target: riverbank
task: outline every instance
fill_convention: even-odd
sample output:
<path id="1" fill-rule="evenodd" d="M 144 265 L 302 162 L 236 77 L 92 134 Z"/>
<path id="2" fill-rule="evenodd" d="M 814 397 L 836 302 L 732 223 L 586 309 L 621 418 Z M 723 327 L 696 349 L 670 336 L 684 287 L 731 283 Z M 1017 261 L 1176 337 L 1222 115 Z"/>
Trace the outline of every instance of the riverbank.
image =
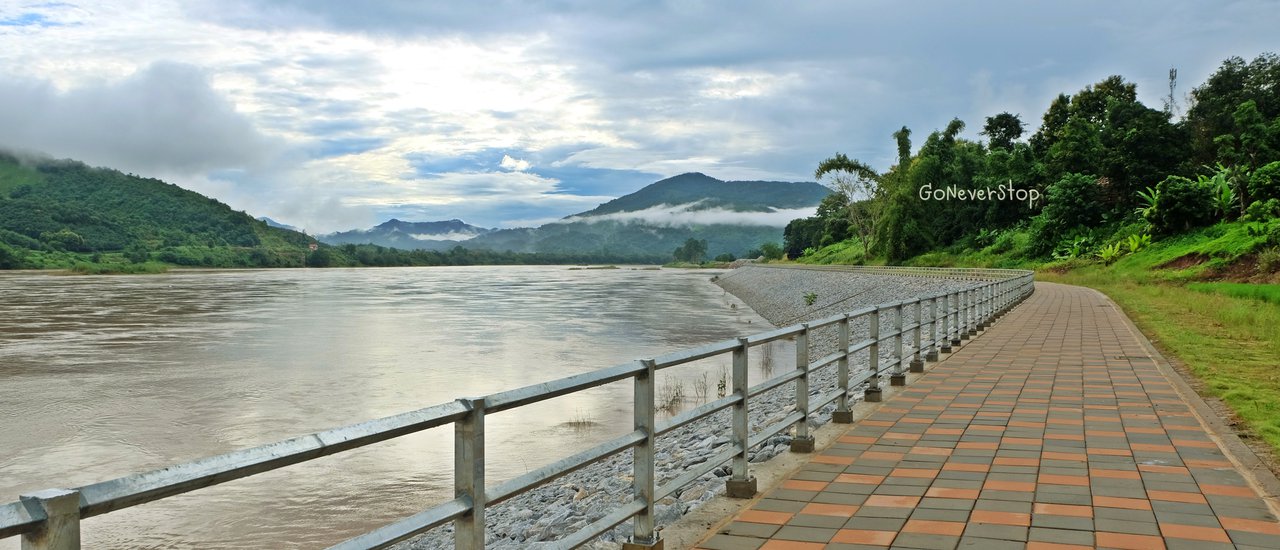
<path id="1" fill-rule="evenodd" d="M 785 326 L 871 305 L 972 287 L 974 282 L 824 271 L 746 266 L 721 275 L 714 281 L 776 326 Z M 500 549 L 535 548 L 580 529 L 631 499 L 631 461 L 629 451 L 581 470 L 487 510 L 487 547 Z M 729 411 L 723 411 L 661 436 L 657 446 L 657 475 L 660 484 L 705 461 L 729 444 Z M 728 466 L 715 469 L 656 505 L 656 521 L 661 526 L 669 525 L 723 492 Z M 755 433 L 783 419 L 794 407 L 794 387 L 788 384 L 750 400 L 750 432 Z M 760 464 L 788 451 L 791 437 L 781 435 L 771 438 L 749 452 L 750 462 Z M 446 526 L 400 546 L 413 549 L 443 549 L 452 547 L 451 527 Z M 837 343 L 833 331 L 814 331 L 811 356 L 816 357 L 833 352 Z M 629 521 L 600 537 L 590 548 L 614 548 L 631 533 Z M 811 394 L 825 393 L 834 389 L 836 369 L 828 367 L 811 378 Z M 810 422 L 814 428 L 830 422 L 833 407 L 829 406 L 812 415 Z M 866 369 L 866 356 L 849 362 L 853 373 Z M 866 330 L 855 322 L 854 331 Z M 909 311 L 906 322 L 914 322 Z"/>

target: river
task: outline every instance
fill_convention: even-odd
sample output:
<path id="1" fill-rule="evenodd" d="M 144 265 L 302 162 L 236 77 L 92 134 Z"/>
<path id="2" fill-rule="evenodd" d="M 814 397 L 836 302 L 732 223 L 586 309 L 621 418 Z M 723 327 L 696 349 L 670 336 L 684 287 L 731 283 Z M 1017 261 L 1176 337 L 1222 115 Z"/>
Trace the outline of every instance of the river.
<path id="1" fill-rule="evenodd" d="M 448 401 L 544 381 L 768 328 L 768 323 L 708 281 L 715 271 L 503 267 L 363 268 L 178 272 L 154 276 L 61 276 L 31 273 L 0 273 L 0 502 L 14 501 L 23 492 L 54 487 L 73 487 Z M 445 427 L 86 520 L 81 531 L 87 548 L 266 548 L 327 546 L 452 497 L 452 430 Z M 629 430 L 631 386 L 622 382 L 489 417 L 486 427 L 489 483 L 505 480 Z M 710 379 L 710 394 L 728 360 L 724 357 L 660 375 L 659 386 L 683 386 L 689 404 L 698 402 L 700 381 Z M 18 548 L 16 537 L 0 541 L 0 549 Z"/>

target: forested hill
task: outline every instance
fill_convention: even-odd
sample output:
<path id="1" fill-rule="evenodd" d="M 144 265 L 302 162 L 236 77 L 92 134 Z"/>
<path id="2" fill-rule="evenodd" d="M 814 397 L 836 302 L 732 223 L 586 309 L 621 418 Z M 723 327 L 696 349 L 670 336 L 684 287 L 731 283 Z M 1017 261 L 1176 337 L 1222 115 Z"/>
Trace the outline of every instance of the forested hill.
<path id="1" fill-rule="evenodd" d="M 118 254 L 133 264 L 154 260 L 181 265 L 218 266 L 251 266 L 300 265 L 312 239 L 301 233 L 272 227 L 218 201 L 156 179 L 145 178 L 67 160 L 31 160 L 0 152 L 0 248 L 0 267 L 66 267 L 80 254 Z"/>
<path id="2" fill-rule="evenodd" d="M 738 212 L 765 212 L 774 209 L 789 209 L 811 207 L 819 202 L 830 193 L 829 189 L 815 182 L 724 181 L 696 172 L 682 174 L 653 183 L 635 192 L 604 203 L 592 210 L 571 217 L 595 216 L 613 213 L 639 211 L 663 205 L 669 206 L 693 204 L 688 210 L 723 209 Z"/>
<path id="3" fill-rule="evenodd" d="M 67 160 L 31 159 L 0 151 L 0 269 L 71 269 L 85 273 L 163 271 L 168 265 L 210 267 L 293 267 L 512 264 L 555 264 L 595 262 L 661 262 L 669 256 L 629 256 L 573 251 L 543 254 L 455 249 L 444 251 L 406 251 L 366 244 L 325 245 L 298 231 L 274 227 L 220 202 L 169 183 Z"/>

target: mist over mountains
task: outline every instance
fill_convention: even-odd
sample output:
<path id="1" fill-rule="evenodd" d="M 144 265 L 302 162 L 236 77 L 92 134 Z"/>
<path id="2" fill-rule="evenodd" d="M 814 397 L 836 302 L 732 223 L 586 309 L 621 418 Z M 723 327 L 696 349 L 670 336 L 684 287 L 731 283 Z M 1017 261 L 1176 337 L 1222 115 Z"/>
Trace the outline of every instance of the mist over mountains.
<path id="1" fill-rule="evenodd" d="M 593 209 L 536 227 L 495 230 L 475 227 L 458 220 L 434 222 L 407 222 L 394 219 L 369 229 L 347 231 L 318 236 L 321 241 L 331 244 L 368 243 L 403 249 L 447 250 L 459 245 L 470 249 L 528 253 L 584 253 L 631 256 L 666 255 L 690 238 L 707 241 L 709 255 L 732 254 L 738 257 L 766 242 L 781 242 L 783 228 L 790 220 L 811 215 L 830 190 L 814 182 L 724 181 L 699 173 L 686 173 L 650 184 L 637 191 L 602 204 Z"/>

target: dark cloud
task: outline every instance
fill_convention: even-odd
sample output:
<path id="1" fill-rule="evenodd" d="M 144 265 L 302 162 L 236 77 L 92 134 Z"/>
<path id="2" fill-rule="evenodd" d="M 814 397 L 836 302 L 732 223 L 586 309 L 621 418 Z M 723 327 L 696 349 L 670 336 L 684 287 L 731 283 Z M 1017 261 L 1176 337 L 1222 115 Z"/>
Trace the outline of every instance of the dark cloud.
<path id="1" fill-rule="evenodd" d="M 67 157 L 126 170 L 148 173 L 196 173 L 215 169 L 254 166 L 268 161 L 278 145 L 262 134 L 224 98 L 212 89 L 202 72 L 189 65 L 162 63 L 150 66 L 123 80 L 58 91 L 50 82 L 12 79 L 0 80 L 0 145 L 43 152 L 58 157 Z"/>

